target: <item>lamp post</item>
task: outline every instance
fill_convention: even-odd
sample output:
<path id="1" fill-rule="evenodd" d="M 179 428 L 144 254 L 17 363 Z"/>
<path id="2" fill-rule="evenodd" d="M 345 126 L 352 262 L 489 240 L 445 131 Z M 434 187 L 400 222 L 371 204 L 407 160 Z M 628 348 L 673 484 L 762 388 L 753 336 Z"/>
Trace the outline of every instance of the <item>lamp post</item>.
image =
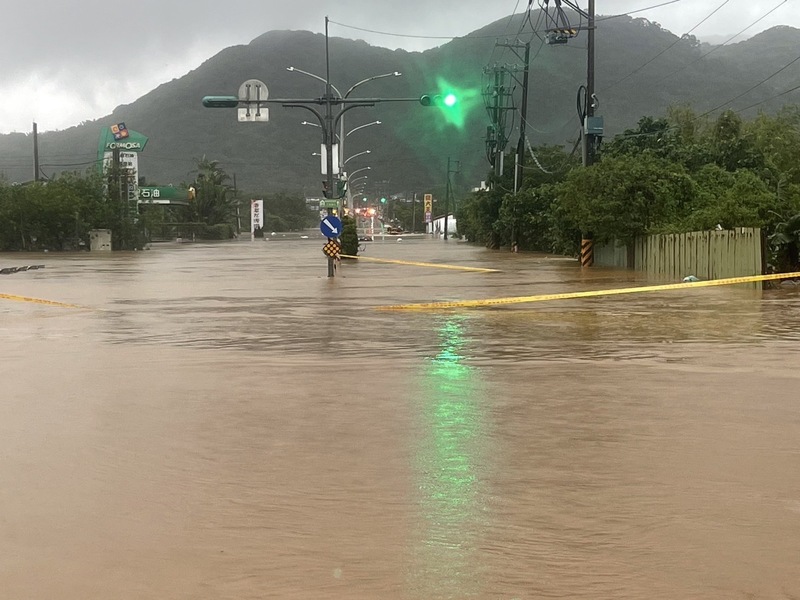
<path id="1" fill-rule="evenodd" d="M 340 129 L 339 134 L 339 138 L 340 142 L 339 147 L 340 168 L 343 168 L 344 144 L 345 138 L 355 131 L 373 124 L 380 124 L 380 121 L 356 127 L 350 131 L 345 136 L 344 129 L 344 114 L 342 111 L 339 116 L 339 125 Z M 366 78 L 352 85 L 344 94 L 343 99 L 347 99 L 354 90 L 365 83 L 379 79 L 390 77 L 398 77 L 403 74 L 395 70 L 394 72 L 381 74 Z M 347 195 L 348 206 L 352 209 L 352 194 L 348 190 Z M 341 109 L 344 110 L 344 104 Z"/>
<path id="2" fill-rule="evenodd" d="M 379 121 L 374 121 L 369 123 L 358 126 L 346 133 L 344 137 L 347 137 L 356 131 L 373 125 L 378 125 L 382 124 L 382 122 L 378 120 Z"/>
<path id="3" fill-rule="evenodd" d="M 360 86 L 374 80 L 390 77 L 400 77 L 402 73 L 395 71 L 389 73 L 385 73 L 368 77 L 354 84 L 343 94 L 339 90 L 337 87 L 330 83 L 329 77 L 325 78 L 310 72 L 290 66 L 287 71 L 300 73 L 326 84 L 326 91 L 334 90 L 341 100 L 346 100 L 352 92 Z M 344 112 L 346 108 L 344 101 L 341 105 L 339 117 L 339 132 L 338 136 L 339 142 L 338 155 L 340 176 L 343 171 L 344 165 L 344 138 L 359 129 L 375 124 L 382 124 L 378 121 L 357 127 L 345 134 L 344 127 Z M 347 198 L 347 205 L 352 208 L 352 196 L 348 191 Z M 303 124 L 314 124 L 304 121 Z"/>
<path id="4" fill-rule="evenodd" d="M 366 78 L 356 83 L 349 88 L 342 97 L 343 99 L 347 99 L 354 90 L 360 86 L 371 81 L 388 77 L 398 77 L 403 74 L 395 70 L 394 72 L 381 74 Z M 344 120 L 343 115 L 340 115 L 340 120 L 339 124 L 340 128 L 339 136 L 340 142 L 340 161 L 343 156 L 343 145 L 345 136 L 344 129 Z M 360 128 L 359 126 L 350 131 L 347 135 Z M 378 125 L 380 122 L 376 122 Z"/>
<path id="5" fill-rule="evenodd" d="M 333 157 L 337 127 L 339 130 L 339 137 L 343 137 L 341 122 L 345 112 L 357 108 L 374 106 L 379 103 L 392 102 L 418 102 L 425 107 L 431 105 L 429 96 L 388 98 L 368 97 L 350 100 L 346 97 L 360 85 L 372 80 L 390 76 L 400 76 L 399 71 L 370 77 L 356 83 L 343 95 L 330 81 L 329 19 L 325 16 L 325 78 L 293 67 L 286 70 L 299 72 L 323 82 L 325 86 L 324 96 L 311 98 L 269 98 L 266 84 L 256 79 L 247 80 L 240 87 L 238 95 L 223 95 L 203 96 L 202 105 L 207 108 L 238 108 L 238 121 L 266 122 L 270 119 L 265 104 L 279 104 L 286 108 L 302 108 L 314 114 L 321 126 L 322 136 L 322 149 L 325 155 L 326 163 L 324 187 L 326 197 L 338 190 L 338 185 L 334 188 Z M 323 220 L 320 225 L 322 233 L 338 234 L 338 225 L 331 225 L 336 222 Z M 335 253 L 331 252 L 328 258 L 328 277 L 333 277 L 335 273 L 334 257 Z M 337 116 L 333 114 L 333 106 L 340 106 Z"/>
<path id="6" fill-rule="evenodd" d="M 362 171 L 369 170 L 371 170 L 371 167 L 367 166 L 356 170 L 351 173 L 350 176 L 351 178 L 356 174 Z"/>
<path id="7" fill-rule="evenodd" d="M 367 150 L 360 152 L 351 156 L 344 160 L 342 164 L 345 164 L 354 158 L 367 154 L 371 153 L 371 150 Z"/>

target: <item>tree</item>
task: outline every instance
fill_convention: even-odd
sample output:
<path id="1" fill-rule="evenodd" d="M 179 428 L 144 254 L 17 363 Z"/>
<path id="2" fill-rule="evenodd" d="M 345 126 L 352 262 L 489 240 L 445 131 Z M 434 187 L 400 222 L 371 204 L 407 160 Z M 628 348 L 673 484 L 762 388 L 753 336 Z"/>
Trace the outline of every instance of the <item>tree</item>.
<path id="1" fill-rule="evenodd" d="M 232 224 L 235 216 L 235 203 L 230 186 L 226 183 L 230 178 L 215 160 L 209 160 L 204 156 L 200 159 L 195 159 L 197 163 L 194 199 L 190 203 L 187 213 L 188 220 L 192 222 L 201 222 L 208 225 Z"/>
<path id="2" fill-rule="evenodd" d="M 342 233 L 340 237 L 342 246 L 342 253 L 347 255 L 356 256 L 358 253 L 358 238 L 356 222 L 354 218 L 348 215 L 342 217 Z"/>
<path id="3" fill-rule="evenodd" d="M 623 156 L 604 159 L 591 167 L 572 170 L 564 182 L 557 187 L 557 196 L 564 210 L 566 219 L 574 223 L 584 232 L 591 232 L 597 241 L 606 242 L 617 240 L 626 243 L 632 242 L 635 237 L 653 232 L 662 228 L 679 216 L 691 200 L 693 192 L 693 182 L 681 165 L 651 155 L 646 152 L 638 157 Z"/>

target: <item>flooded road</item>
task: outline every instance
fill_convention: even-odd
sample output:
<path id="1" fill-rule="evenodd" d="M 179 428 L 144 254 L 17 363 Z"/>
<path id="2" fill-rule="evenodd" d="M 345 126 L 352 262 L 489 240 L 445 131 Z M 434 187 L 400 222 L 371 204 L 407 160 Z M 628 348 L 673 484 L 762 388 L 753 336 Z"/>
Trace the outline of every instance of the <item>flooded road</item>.
<path id="1" fill-rule="evenodd" d="M 625 271 L 579 268 L 576 261 L 541 255 L 494 252 L 460 243 L 409 239 L 367 243 L 366 256 L 502 269 L 500 273 L 475 273 L 376 263 L 346 263 L 329 280 L 320 241 L 282 238 L 267 241 L 158 246 L 137 254 L 0 255 L 1 266 L 46 263 L 46 269 L 0 277 L 0 292 L 89 306 L 75 310 L 0 299 L 0 597 L 11 599 L 403 599 L 708 599 L 800 598 L 800 289 L 756 291 L 738 286 L 428 313 L 379 312 L 377 305 L 527 295 L 643 285 L 642 276 Z"/>

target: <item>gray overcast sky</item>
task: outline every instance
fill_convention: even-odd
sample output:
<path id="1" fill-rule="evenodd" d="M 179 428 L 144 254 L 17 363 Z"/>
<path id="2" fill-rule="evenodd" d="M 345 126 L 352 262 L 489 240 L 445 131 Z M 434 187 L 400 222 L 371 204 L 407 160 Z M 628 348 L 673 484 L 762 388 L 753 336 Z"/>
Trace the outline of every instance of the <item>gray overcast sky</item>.
<path id="1" fill-rule="evenodd" d="M 262 33 L 278 29 L 300 29 L 322 32 L 325 17 L 349 25 L 409 36 L 405 37 L 378 35 L 331 25 L 330 35 L 365 40 L 374 45 L 418 51 L 447 42 L 410 36 L 461 36 L 511 14 L 527 10 L 528 0 L 325 0 L 238 0 L 234 2 L 169 0 L 140 0 L 136 2 L 28 0 L 2 10 L 4 24 L 0 40 L 0 133 L 30 130 L 35 119 L 41 131 L 63 129 L 110 113 L 117 105 L 131 102 L 160 84 L 183 75 L 224 48 L 248 42 Z M 800 0 L 682 0 L 671 5 L 638 12 L 634 16 L 645 17 L 680 35 L 690 30 L 720 5 L 724 6 L 692 32 L 700 39 L 736 33 L 778 5 L 778 9 L 748 30 L 740 40 L 776 25 L 800 26 Z M 660 4 L 666 0 L 596 0 L 598 15 L 620 14 Z M 584 9 L 589 0 L 577 0 Z"/>

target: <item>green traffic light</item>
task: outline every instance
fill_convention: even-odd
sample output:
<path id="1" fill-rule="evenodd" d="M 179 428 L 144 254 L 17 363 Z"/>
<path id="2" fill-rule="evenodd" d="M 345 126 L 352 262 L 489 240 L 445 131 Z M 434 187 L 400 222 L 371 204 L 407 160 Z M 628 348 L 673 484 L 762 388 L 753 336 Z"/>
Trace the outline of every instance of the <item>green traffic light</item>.
<path id="1" fill-rule="evenodd" d="M 386 202 L 386 198 L 384 197 L 381 198 L 381 203 L 385 203 Z"/>
<path id="2" fill-rule="evenodd" d="M 457 99 L 456 95 L 452 93 L 448 93 L 444 98 L 443 102 L 445 106 L 449 107 L 453 107 L 457 103 Z"/>

